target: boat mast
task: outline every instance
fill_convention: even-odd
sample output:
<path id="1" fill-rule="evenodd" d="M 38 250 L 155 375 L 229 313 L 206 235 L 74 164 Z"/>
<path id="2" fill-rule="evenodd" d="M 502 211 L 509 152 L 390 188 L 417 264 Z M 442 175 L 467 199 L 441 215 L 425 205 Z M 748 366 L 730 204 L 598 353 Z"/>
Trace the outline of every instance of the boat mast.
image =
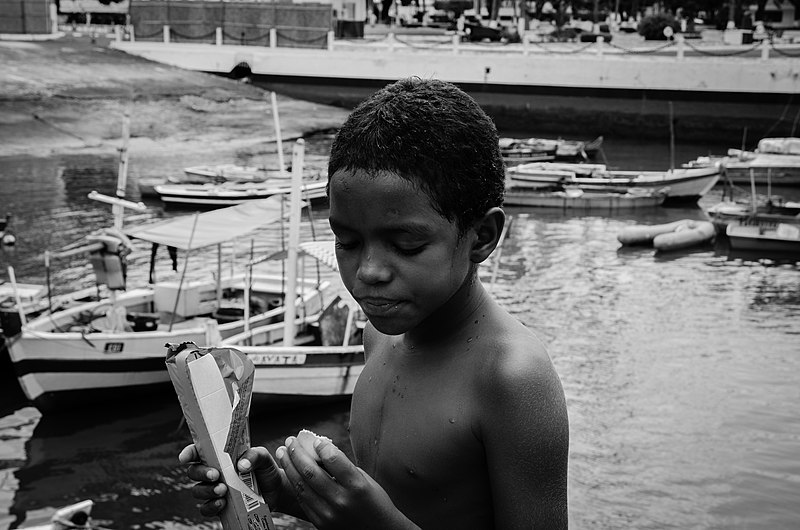
<path id="1" fill-rule="evenodd" d="M 304 141 L 301 137 L 296 142 L 293 149 L 292 168 L 292 184 L 290 196 L 290 210 L 289 239 L 287 253 L 286 291 L 284 297 L 284 328 L 283 341 L 285 346 L 294 346 L 296 308 L 298 252 L 300 231 L 302 174 L 303 170 Z"/>
<path id="2" fill-rule="evenodd" d="M 116 194 L 117 198 L 124 200 L 127 180 L 128 166 L 128 147 L 130 136 L 130 112 L 126 110 L 123 117 L 123 123 L 122 134 L 123 142 L 120 151 L 120 156 L 117 185 Z M 114 217 L 114 228 L 118 230 L 122 229 L 124 209 L 122 205 L 118 204 L 114 204 L 112 210 Z"/>
<path id="3" fill-rule="evenodd" d="M 274 91 L 270 93 L 274 126 L 276 135 L 277 153 L 279 165 L 279 175 L 282 176 L 285 174 L 285 168 L 283 154 L 281 129 L 279 117 L 276 93 Z"/>

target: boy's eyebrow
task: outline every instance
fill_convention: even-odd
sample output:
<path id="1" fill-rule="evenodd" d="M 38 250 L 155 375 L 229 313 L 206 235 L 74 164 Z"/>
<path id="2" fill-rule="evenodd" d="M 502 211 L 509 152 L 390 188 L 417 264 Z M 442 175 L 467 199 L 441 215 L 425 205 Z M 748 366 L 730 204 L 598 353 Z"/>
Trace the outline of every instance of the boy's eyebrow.
<path id="1" fill-rule="evenodd" d="M 394 225 L 389 225 L 385 227 L 382 227 L 381 231 L 390 234 L 404 233 L 419 236 L 427 236 L 431 234 L 432 230 L 430 226 L 426 223 L 422 223 L 405 221 L 402 221 Z M 335 218 L 329 217 L 329 224 L 334 231 L 338 230 L 345 231 L 353 231 L 354 229 L 337 221 Z"/>

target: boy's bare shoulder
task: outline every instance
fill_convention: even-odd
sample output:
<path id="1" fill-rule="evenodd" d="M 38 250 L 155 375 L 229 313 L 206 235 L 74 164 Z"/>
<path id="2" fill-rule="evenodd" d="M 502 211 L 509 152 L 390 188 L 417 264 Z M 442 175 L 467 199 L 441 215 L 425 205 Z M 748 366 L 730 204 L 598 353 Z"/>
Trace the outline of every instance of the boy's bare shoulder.
<path id="1" fill-rule="evenodd" d="M 492 308 L 488 313 L 487 325 L 483 332 L 487 334 L 488 341 L 485 345 L 489 351 L 486 357 L 486 361 L 492 369 L 490 373 L 496 377 L 513 379 L 530 377 L 535 372 L 542 376 L 556 376 L 546 347 L 534 331 L 524 325 L 515 317 L 493 302 Z"/>

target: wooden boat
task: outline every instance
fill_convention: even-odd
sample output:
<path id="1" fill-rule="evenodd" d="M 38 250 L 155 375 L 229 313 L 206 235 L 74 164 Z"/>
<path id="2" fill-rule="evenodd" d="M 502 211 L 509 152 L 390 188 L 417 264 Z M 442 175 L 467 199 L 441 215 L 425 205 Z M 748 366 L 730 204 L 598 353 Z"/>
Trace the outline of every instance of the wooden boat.
<path id="1" fill-rule="evenodd" d="M 800 259 L 800 224 L 777 223 L 771 226 L 764 223 L 753 223 L 729 224 L 726 229 L 731 250 L 754 252 L 766 255 L 778 255 Z"/>
<path id="2" fill-rule="evenodd" d="M 683 249 L 705 244 L 713 240 L 715 235 L 715 226 L 709 221 L 701 221 L 689 219 L 684 219 L 669 223 L 654 225 L 634 225 L 625 227 L 617 234 L 617 238 L 623 245 L 630 246 L 640 245 L 653 247 L 659 251 L 669 251 Z"/>
<path id="3" fill-rule="evenodd" d="M 267 181 L 265 182 L 256 182 L 240 183 L 228 182 L 220 184 L 168 184 L 155 186 L 155 192 L 166 205 L 217 207 L 228 206 L 265 198 L 290 192 L 290 185 L 284 182 Z M 301 192 L 305 200 L 316 200 L 326 198 L 327 179 L 306 182 L 302 185 Z"/>
<path id="4" fill-rule="evenodd" d="M 521 206 L 543 208 L 556 208 L 564 210 L 584 210 L 613 211 L 625 209 L 650 208 L 662 205 L 667 195 L 666 190 L 633 190 L 621 192 L 586 191 L 579 188 L 568 188 L 562 191 L 543 191 L 536 189 L 512 186 L 507 188 L 504 205 L 509 206 Z"/>
<path id="5" fill-rule="evenodd" d="M 667 202 L 695 202 L 715 186 L 720 177 L 720 169 L 717 165 L 699 168 L 688 168 L 660 171 L 642 171 L 610 170 L 603 164 L 549 163 L 548 162 L 524 164 L 507 169 L 507 176 L 512 186 L 519 185 L 544 188 L 561 185 L 577 186 L 585 191 L 602 192 L 623 192 L 627 190 L 659 190 L 667 188 Z"/>
<path id="6" fill-rule="evenodd" d="M 161 177 L 141 177 L 136 181 L 141 197 L 158 197 L 155 186 L 166 185 L 194 185 L 236 183 L 258 183 L 271 182 L 277 185 L 288 185 L 291 174 L 277 170 L 246 166 L 240 166 L 229 164 L 214 166 L 195 166 L 184 168 L 184 175 Z"/>
<path id="7" fill-rule="evenodd" d="M 737 149 L 729 149 L 726 156 L 710 156 L 700 157 L 684 165 L 688 167 L 701 167 L 711 164 L 721 164 L 723 176 L 728 182 L 735 184 L 749 184 L 752 176 L 756 184 L 762 185 L 793 186 L 800 186 L 800 138 L 765 138 L 760 140 L 756 149 L 752 151 Z"/>
<path id="8" fill-rule="evenodd" d="M 221 256 L 216 271 L 186 276 L 186 267 L 180 280 L 159 281 L 147 286 L 119 292 L 111 290 L 107 300 L 82 304 L 33 319 L 9 342 L 9 354 L 23 392 L 40 410 L 48 411 L 75 404 L 100 403 L 105 400 L 146 396 L 171 388 L 164 362 L 164 344 L 190 341 L 200 345 L 215 345 L 238 335 L 257 336 L 249 332 L 269 327 L 270 349 L 258 352 L 257 364 L 273 372 L 284 363 L 300 370 L 298 379 L 312 386 L 328 382 L 316 392 L 337 398 L 351 391 L 364 356 L 359 334 L 354 332 L 345 346 L 340 343 L 333 350 L 315 349 L 331 337 L 328 315 L 337 316 L 329 281 L 298 276 L 299 222 L 302 207 L 301 190 L 302 157 L 298 157 L 291 193 L 289 237 L 286 275 L 264 274 L 250 270 L 228 275 L 223 274 Z M 213 211 L 169 219 L 123 230 L 126 238 L 175 248 L 185 252 L 217 246 L 220 255 L 223 243 L 286 217 L 281 195 Z M 289 347 L 297 344 L 290 361 L 288 349 L 276 350 L 275 346 Z M 297 329 L 305 331 L 294 343 Z M 116 281 L 106 278 L 108 287 Z M 298 394 L 304 389 L 295 385 Z"/>
<path id="9" fill-rule="evenodd" d="M 327 303 L 321 312 L 305 315 L 294 320 L 294 325 L 287 329 L 287 320 L 256 326 L 224 339 L 221 345 L 235 348 L 247 354 L 256 367 L 253 389 L 254 406 L 263 405 L 273 407 L 290 405 L 306 402 L 338 399 L 350 396 L 364 365 L 364 353 L 362 333 L 366 320 L 358 305 L 337 280 L 331 284 L 324 297 Z M 335 269 L 334 241 L 304 243 L 299 245 L 300 253 L 311 257 Z"/>
<path id="10" fill-rule="evenodd" d="M 284 282 L 281 275 L 254 274 L 247 290 L 245 273 L 223 276 L 220 258 L 218 271 L 170 280 L 120 292 L 110 289 L 108 299 L 79 304 L 41 316 L 23 324 L 20 333 L 8 341 L 9 355 L 20 384 L 26 396 L 41 410 L 50 410 L 68 403 L 84 403 L 95 399 L 148 393 L 169 382 L 163 363 L 163 347 L 166 342 L 192 341 L 198 344 L 213 344 L 228 336 L 239 333 L 248 325 L 255 326 L 282 318 L 285 309 L 282 307 Z M 174 247 L 185 252 L 216 246 L 221 250 L 221 244 L 283 217 L 280 196 L 196 215 L 181 217 L 126 230 L 130 238 Z M 298 303 L 305 315 L 322 310 L 321 294 L 316 282 L 298 283 Z M 110 275 L 104 279 L 108 287 L 120 285 Z M 243 306 L 254 314 L 245 324 Z"/>
<path id="11" fill-rule="evenodd" d="M 245 166 L 234 164 L 218 164 L 216 165 L 207 165 L 191 166 L 184 168 L 184 173 L 189 176 L 198 179 L 205 179 L 205 182 L 262 182 L 275 179 L 279 179 L 283 180 L 288 184 L 291 178 L 291 173 L 285 170 L 275 169 L 269 169 L 264 167 L 252 166 Z"/>
<path id="12" fill-rule="evenodd" d="M 499 140 L 501 153 L 506 165 L 516 165 L 525 163 L 556 160 L 557 161 L 587 161 L 593 159 L 602 146 L 603 137 L 600 136 L 590 141 L 537 138 L 514 138 L 504 137 Z"/>
<path id="13" fill-rule="evenodd" d="M 783 223 L 800 225 L 800 202 L 777 200 L 771 197 L 766 203 L 755 205 L 751 202 L 741 202 L 725 200 L 705 208 L 704 212 L 716 228 L 718 233 L 725 234 L 728 224 L 755 223 L 770 224 Z"/>

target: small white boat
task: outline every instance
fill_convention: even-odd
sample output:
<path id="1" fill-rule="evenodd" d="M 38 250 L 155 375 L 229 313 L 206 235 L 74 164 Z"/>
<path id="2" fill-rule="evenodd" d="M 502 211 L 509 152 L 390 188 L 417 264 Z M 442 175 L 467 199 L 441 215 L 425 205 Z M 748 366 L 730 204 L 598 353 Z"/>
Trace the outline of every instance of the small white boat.
<path id="1" fill-rule="evenodd" d="M 507 178 L 512 186 L 521 186 L 545 188 L 555 186 L 577 186 L 586 191 L 595 191 L 656 190 L 668 188 L 666 202 L 695 202 L 713 188 L 720 178 L 720 169 L 718 165 L 699 168 L 658 171 L 642 171 L 610 170 L 603 164 L 553 163 L 544 162 L 518 165 L 507 169 Z"/>
<path id="2" fill-rule="evenodd" d="M 743 224 L 730 223 L 726 229 L 726 234 L 729 239 L 730 249 L 738 251 L 745 251 L 759 253 L 766 256 L 777 255 L 800 259 L 800 225 L 784 223 L 770 224 L 761 223 Z"/>
<path id="3" fill-rule="evenodd" d="M 72 403 L 81 404 L 94 400 L 149 393 L 169 382 L 163 362 L 163 347 L 166 342 L 192 341 L 198 344 L 213 344 L 241 332 L 248 325 L 257 326 L 283 317 L 284 280 L 281 275 L 254 275 L 250 281 L 245 273 L 223 276 L 220 266 L 213 276 L 166 281 L 117 293 L 110 288 L 108 299 L 83 303 L 40 316 L 22 325 L 20 333 L 7 342 L 9 354 L 23 392 L 41 411 L 54 410 Z M 185 252 L 215 246 L 221 251 L 221 243 L 284 218 L 280 195 L 272 198 L 205 213 L 174 218 L 124 230 L 129 238 L 174 247 Z M 319 287 L 314 280 L 297 283 L 297 303 L 302 314 L 312 314 L 322 309 Z M 244 320 L 245 311 L 252 311 L 253 317 Z"/>
<path id="4" fill-rule="evenodd" d="M 282 179 L 288 184 L 291 179 L 291 172 L 284 170 L 253 166 L 245 166 L 233 164 L 219 164 L 215 165 L 208 165 L 192 166 L 184 168 L 184 173 L 191 177 L 204 179 L 208 182 L 262 182 L 275 179 Z"/>
<path id="5" fill-rule="evenodd" d="M 291 186 L 288 182 L 267 181 L 265 182 L 252 182 L 242 183 L 228 182 L 220 184 L 168 184 L 155 186 L 155 192 L 166 205 L 218 207 L 229 206 L 282 194 L 289 194 Z M 301 189 L 303 199 L 309 201 L 326 198 L 327 179 L 304 182 Z"/>
<path id="6" fill-rule="evenodd" d="M 537 138 L 517 138 L 503 137 L 499 139 L 501 153 L 506 164 L 510 166 L 526 163 L 557 160 L 562 161 L 579 162 L 593 159 L 602 146 L 603 137 L 600 136 L 593 140 L 589 141 Z"/>
<path id="7" fill-rule="evenodd" d="M 800 186 L 800 138 L 788 137 L 786 138 L 764 138 L 760 140 L 756 149 L 752 151 L 737 149 L 729 149 L 726 156 L 703 156 L 689 162 L 685 166 L 695 168 L 713 164 L 720 164 L 724 179 L 733 184 L 749 184 L 752 178 L 758 185 Z"/>
<path id="8" fill-rule="evenodd" d="M 652 190 L 632 190 L 621 192 L 586 191 L 579 188 L 568 188 L 562 191 L 544 191 L 513 186 L 506 189 L 504 205 L 509 206 L 521 206 L 543 208 L 555 208 L 565 210 L 580 210 L 613 211 L 630 209 L 658 207 L 664 203 L 667 195 L 666 189 Z"/>

